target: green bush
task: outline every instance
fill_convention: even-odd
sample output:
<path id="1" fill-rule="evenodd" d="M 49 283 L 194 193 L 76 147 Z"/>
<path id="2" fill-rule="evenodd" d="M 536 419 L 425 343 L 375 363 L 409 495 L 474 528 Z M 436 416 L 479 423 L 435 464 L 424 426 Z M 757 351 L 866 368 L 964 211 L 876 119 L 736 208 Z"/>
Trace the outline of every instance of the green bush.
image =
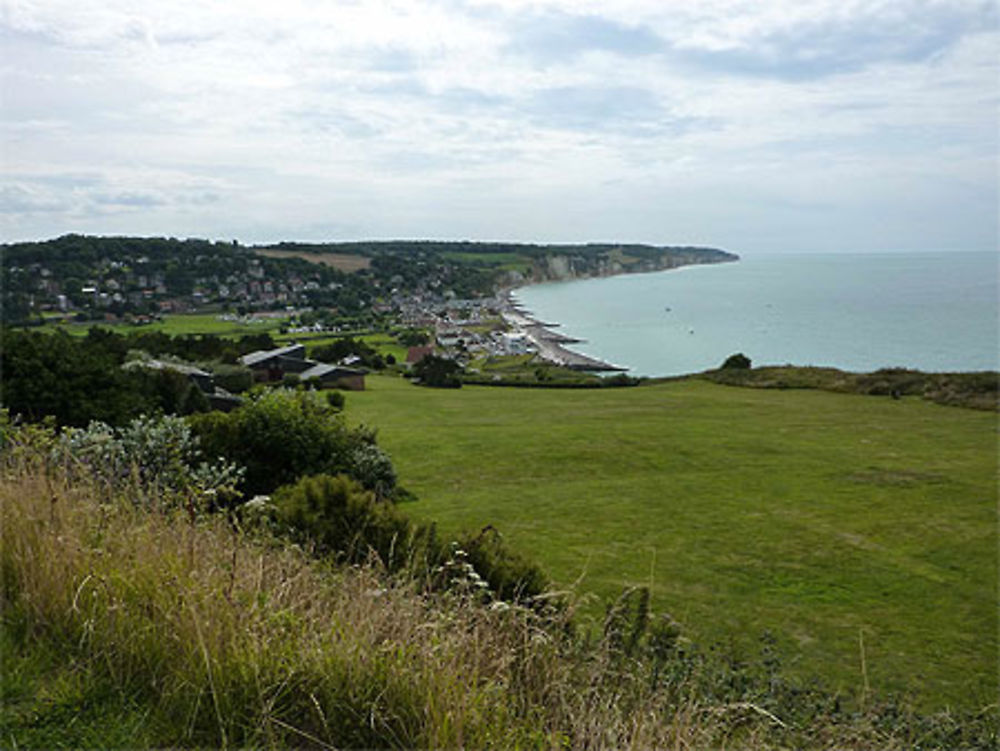
<path id="1" fill-rule="evenodd" d="M 426 525 L 413 522 L 395 505 L 378 499 L 375 494 L 345 475 L 324 475 L 304 477 L 296 483 L 278 489 L 271 498 L 272 517 L 276 527 L 300 542 L 312 545 L 319 554 L 332 555 L 339 560 L 357 563 L 364 561 L 373 551 L 387 569 L 394 572 L 407 570 L 412 577 L 435 589 L 449 589 L 457 587 L 455 577 L 441 574 L 452 571 L 459 563 L 467 565 L 488 588 L 480 594 L 488 598 L 524 603 L 548 590 L 549 581 L 539 567 L 507 548 L 499 534 L 490 525 L 476 536 L 468 536 L 447 546 L 439 542 L 434 524 Z"/>
<path id="2" fill-rule="evenodd" d="M 384 369 L 386 363 L 377 350 L 362 340 L 349 337 L 342 337 L 328 344 L 315 347 L 310 350 L 310 357 L 321 362 L 336 364 L 352 356 L 359 358 L 359 364 L 364 367 L 380 370 Z"/>
<path id="3" fill-rule="evenodd" d="M 407 329 L 399 332 L 396 336 L 397 341 L 402 345 L 408 347 L 427 345 L 431 339 L 430 335 L 426 330 L 418 329 Z"/>
<path id="4" fill-rule="evenodd" d="M 101 337 L 73 338 L 61 331 L 54 334 L 9 330 L 3 330 L 0 351 L 0 386 L 2 403 L 15 415 L 21 414 L 24 419 L 37 421 L 51 415 L 59 425 L 85 426 L 93 419 L 120 426 L 140 414 L 165 406 L 159 402 L 155 386 L 139 373 L 127 372 L 121 368 L 126 350 L 118 351 Z"/>
<path id="5" fill-rule="evenodd" d="M 82 476 L 99 479 L 109 487 L 126 487 L 159 493 L 162 502 L 173 504 L 183 497 L 196 500 L 199 506 L 208 508 L 234 500 L 240 496 L 236 490 L 244 472 L 238 465 L 218 459 L 211 463 L 204 461 L 198 442 L 185 420 L 174 416 L 146 416 L 137 417 L 123 427 L 115 428 L 97 421 L 91 422 L 86 429 L 66 427 L 59 434 L 51 433 L 50 462 L 63 465 Z M 24 428 L 17 428 L 11 436 L 15 441 L 21 439 Z M 139 493 L 135 498 L 136 502 L 144 500 Z"/>
<path id="6" fill-rule="evenodd" d="M 476 571 L 488 584 L 497 597 L 503 600 L 515 602 L 528 600 L 541 594 L 548 590 L 549 582 L 543 571 L 535 564 L 512 551 L 505 545 L 499 533 L 490 525 L 473 537 L 468 537 L 461 542 L 461 546 L 465 551 L 469 561 Z"/>
<path id="7" fill-rule="evenodd" d="M 277 487 L 291 483 L 306 475 L 347 473 L 355 476 L 357 453 L 362 446 L 374 445 L 374 434 L 365 428 L 348 428 L 344 417 L 318 392 L 281 389 L 272 389 L 253 393 L 243 406 L 229 413 L 216 412 L 190 417 L 193 430 L 207 456 L 221 456 L 246 467 L 246 490 L 250 495 L 271 493 Z M 369 472 L 356 479 L 379 487 L 380 492 L 390 492 L 395 483 L 395 476 L 386 457 L 380 472 Z"/>
<path id="8" fill-rule="evenodd" d="M 228 364 L 219 364 L 212 368 L 215 384 L 220 387 L 232 393 L 241 393 L 249 390 L 254 385 L 253 372 L 245 366 Z"/>
<path id="9" fill-rule="evenodd" d="M 344 475 L 318 475 L 303 478 L 293 485 L 280 488 L 272 497 L 276 522 L 296 539 L 313 544 L 318 553 L 332 555 L 341 560 L 356 563 L 364 562 L 373 551 L 389 570 L 397 570 L 409 561 L 414 545 L 414 531 L 408 519 L 392 504 L 377 500 L 373 493 L 365 489 L 356 481 Z"/>
<path id="10" fill-rule="evenodd" d="M 737 353 L 730 356 L 726 359 L 721 367 L 724 369 L 735 369 L 746 370 L 750 369 L 752 364 L 750 359 L 742 353 Z"/>

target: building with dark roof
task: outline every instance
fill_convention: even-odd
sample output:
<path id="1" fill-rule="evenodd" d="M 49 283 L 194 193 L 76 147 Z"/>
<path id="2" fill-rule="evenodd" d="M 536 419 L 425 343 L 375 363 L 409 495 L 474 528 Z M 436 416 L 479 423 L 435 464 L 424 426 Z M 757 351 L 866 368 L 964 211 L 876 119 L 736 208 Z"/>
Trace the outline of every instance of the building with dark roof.
<path id="1" fill-rule="evenodd" d="M 282 381 L 287 374 L 294 374 L 303 382 L 311 382 L 322 387 L 341 388 L 349 390 L 365 390 L 364 370 L 323 363 L 305 358 L 305 345 L 292 345 L 271 350 L 253 352 L 241 357 L 241 363 L 253 371 L 256 380 L 264 382 Z"/>

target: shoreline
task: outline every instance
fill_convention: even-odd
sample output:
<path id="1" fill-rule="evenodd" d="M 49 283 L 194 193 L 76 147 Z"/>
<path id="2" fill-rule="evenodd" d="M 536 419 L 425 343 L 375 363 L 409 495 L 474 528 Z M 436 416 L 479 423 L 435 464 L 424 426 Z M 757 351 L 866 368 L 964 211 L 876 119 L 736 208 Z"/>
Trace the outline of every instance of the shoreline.
<path id="1" fill-rule="evenodd" d="M 525 337 L 534 347 L 539 357 L 547 362 L 579 371 L 624 373 L 631 370 L 632 366 L 620 366 L 571 349 L 562 345 L 583 344 L 585 340 L 551 331 L 550 329 L 560 327 L 562 323 L 546 323 L 534 318 L 533 313 L 514 298 L 517 290 L 539 284 L 557 283 L 672 271 L 690 267 L 738 262 L 741 256 L 728 253 L 726 258 L 712 261 L 697 261 L 664 266 L 660 268 L 646 268 L 634 270 L 619 270 L 608 273 L 577 275 L 561 278 L 529 281 L 502 287 L 496 294 L 501 303 L 501 317 L 516 333 Z"/>
<path id="2" fill-rule="evenodd" d="M 510 289 L 503 293 L 505 299 L 501 311 L 501 315 L 505 322 L 534 346 L 538 356 L 548 362 L 575 370 L 594 372 L 627 372 L 629 368 L 612 364 L 569 349 L 562 345 L 583 343 L 583 340 L 549 331 L 560 324 L 543 323 L 534 318 L 513 299 L 514 290 Z"/>
<path id="3" fill-rule="evenodd" d="M 630 366 L 629 374 L 648 377 L 677 376 L 715 369 L 731 354 L 742 351 L 756 366 L 789 364 L 834 367 L 846 372 L 869 373 L 888 368 L 903 368 L 935 373 L 997 371 L 995 286 L 989 284 L 984 254 L 925 254 L 917 264 L 903 255 L 861 256 L 775 254 L 725 268 L 707 269 L 688 278 L 662 276 L 646 281 L 633 280 L 572 286 L 545 284 L 515 291 L 517 301 L 536 312 L 535 317 L 560 321 L 564 328 L 555 330 L 590 340 L 591 355 Z"/>
<path id="4" fill-rule="evenodd" d="M 579 276 L 561 279 L 552 279 L 507 286 L 498 291 L 497 297 L 501 302 L 501 317 L 516 333 L 525 337 L 535 348 L 537 355 L 546 362 L 576 370 L 588 372 L 625 373 L 631 370 L 631 366 L 620 366 L 573 350 L 563 345 L 585 343 L 585 340 L 557 333 L 549 330 L 560 327 L 562 323 L 548 323 L 537 320 L 530 310 L 525 309 L 514 297 L 517 290 L 536 284 L 557 283 L 680 270 L 689 267 L 740 261 L 739 255 L 722 261 L 686 263 L 655 269 L 645 269 L 638 271 L 619 271 L 614 273 Z"/>

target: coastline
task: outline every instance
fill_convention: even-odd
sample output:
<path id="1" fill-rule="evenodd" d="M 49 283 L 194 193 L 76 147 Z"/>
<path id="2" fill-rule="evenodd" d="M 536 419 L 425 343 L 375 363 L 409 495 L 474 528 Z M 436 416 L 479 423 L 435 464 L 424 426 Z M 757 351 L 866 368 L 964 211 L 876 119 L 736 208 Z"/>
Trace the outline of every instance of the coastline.
<path id="1" fill-rule="evenodd" d="M 644 267 L 635 271 L 620 269 L 604 273 L 580 275 L 572 274 L 551 279 L 534 280 L 530 282 L 504 287 L 497 296 L 501 301 L 501 316 L 517 335 L 522 336 L 531 343 L 539 357 L 550 363 L 575 370 L 591 372 L 626 373 L 631 367 L 614 364 L 571 349 L 564 345 L 585 343 L 585 340 L 550 331 L 561 323 L 548 323 L 540 321 L 514 297 L 518 290 L 540 283 L 555 283 L 678 270 L 683 268 L 720 263 L 731 263 L 741 260 L 737 254 L 727 254 L 727 257 L 717 260 L 669 264 L 655 268 Z"/>
<path id="2" fill-rule="evenodd" d="M 543 323 L 530 316 L 513 298 L 514 290 L 508 290 L 505 294 L 506 299 L 501 310 L 501 316 L 508 325 L 532 344 L 540 357 L 548 362 L 575 370 L 594 372 L 626 372 L 629 368 L 616 365 L 573 351 L 562 345 L 572 343 L 577 344 L 585 341 L 550 331 L 551 327 L 556 327 L 560 324 Z"/>
<path id="3" fill-rule="evenodd" d="M 581 279 L 581 285 L 533 284 L 517 290 L 516 298 L 538 318 L 562 323 L 560 332 L 573 334 L 589 341 L 580 351 L 630 368 L 629 375 L 656 377 L 697 373 L 717 367 L 732 353 L 743 352 L 757 366 L 789 364 L 838 368 L 846 372 L 869 373 L 885 368 L 907 368 L 929 373 L 997 371 L 996 325 L 995 261 L 987 254 L 939 253 L 913 257 L 897 254 L 772 254 L 756 256 L 724 268 L 707 268 L 688 276 L 631 274 L 601 282 Z"/>

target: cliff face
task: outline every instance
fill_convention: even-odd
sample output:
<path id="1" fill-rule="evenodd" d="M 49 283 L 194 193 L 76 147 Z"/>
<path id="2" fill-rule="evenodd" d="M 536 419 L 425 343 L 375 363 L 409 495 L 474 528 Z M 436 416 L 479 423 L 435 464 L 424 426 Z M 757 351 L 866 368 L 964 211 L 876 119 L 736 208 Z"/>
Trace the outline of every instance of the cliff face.
<path id="1" fill-rule="evenodd" d="M 665 270 L 688 265 L 731 262 L 739 260 L 739 255 L 712 248 L 681 247 L 621 246 L 608 248 L 598 247 L 587 253 L 553 253 L 535 261 L 528 275 L 516 274 L 517 279 L 511 279 L 513 283 L 556 281 L 609 276 L 626 273 L 644 273 Z"/>

